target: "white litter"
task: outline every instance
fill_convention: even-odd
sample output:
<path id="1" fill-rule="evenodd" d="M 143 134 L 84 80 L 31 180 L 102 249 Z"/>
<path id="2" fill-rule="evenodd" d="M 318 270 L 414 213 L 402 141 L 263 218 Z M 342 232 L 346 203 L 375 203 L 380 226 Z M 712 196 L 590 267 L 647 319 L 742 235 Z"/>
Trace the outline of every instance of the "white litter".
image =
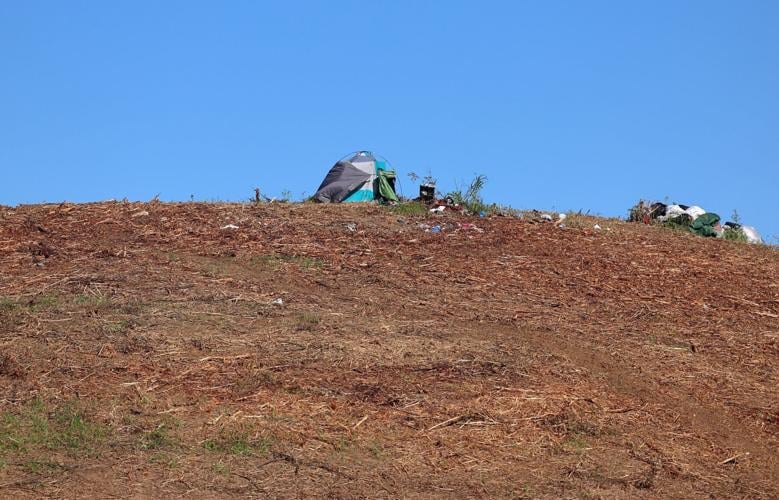
<path id="1" fill-rule="evenodd" d="M 595 224 L 593 227 L 593 229 L 598 230 L 602 229 L 601 228 L 601 227 L 599 224 Z"/>
<path id="2" fill-rule="evenodd" d="M 439 206 L 429 210 L 432 213 L 442 213 L 445 209 L 447 207 L 443 206 Z"/>
<path id="3" fill-rule="evenodd" d="M 282 298 L 278 298 L 272 301 L 272 303 L 273 305 L 282 306 L 284 305 L 284 302 Z"/>
<path id="4" fill-rule="evenodd" d="M 140 211 L 133 214 L 130 216 L 133 218 L 144 216 L 148 216 L 149 214 L 149 212 L 144 210 L 142 211 Z"/>
<path id="5" fill-rule="evenodd" d="M 550 221 L 549 222 L 553 221 L 553 217 L 550 214 L 544 213 L 540 215 L 540 218 L 546 221 Z"/>
<path id="6" fill-rule="evenodd" d="M 706 211 L 702 208 L 698 206 L 691 206 L 683 213 L 686 213 L 691 217 L 693 221 L 702 215 L 706 213 Z"/>
<path id="7" fill-rule="evenodd" d="M 707 212 L 704 209 L 698 206 L 689 206 L 686 210 L 676 204 L 666 206 L 666 214 L 663 216 L 657 217 L 657 220 L 663 222 L 677 217 L 684 214 L 688 214 L 693 221 Z"/>
<path id="8" fill-rule="evenodd" d="M 657 217 L 657 220 L 663 222 L 667 220 L 672 219 L 681 215 L 685 213 L 685 210 L 681 208 L 682 207 L 676 204 L 666 206 L 666 215 Z"/>
<path id="9" fill-rule="evenodd" d="M 345 228 L 349 231 L 351 232 L 355 232 L 357 228 L 357 224 L 352 222 L 353 223 L 349 223 L 345 224 Z"/>
<path id="10" fill-rule="evenodd" d="M 219 229 L 226 230 L 234 230 L 239 229 L 239 226 L 233 224 L 229 224 L 227 225 L 222 227 Z"/>
<path id="11" fill-rule="evenodd" d="M 745 236 L 748 243 L 757 244 L 763 244 L 763 240 L 758 232 L 755 227 L 749 226 L 741 226 L 741 230 Z"/>

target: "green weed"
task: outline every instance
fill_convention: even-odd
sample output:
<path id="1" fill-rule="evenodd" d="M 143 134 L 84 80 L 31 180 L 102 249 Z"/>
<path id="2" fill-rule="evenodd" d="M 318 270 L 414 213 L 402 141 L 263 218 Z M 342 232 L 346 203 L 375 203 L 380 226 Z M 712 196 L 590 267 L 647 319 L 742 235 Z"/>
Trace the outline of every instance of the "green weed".
<path id="1" fill-rule="evenodd" d="M 29 307 L 30 311 L 35 312 L 54 308 L 58 306 L 60 302 L 60 298 L 56 295 L 39 295 L 29 302 Z"/>
<path id="2" fill-rule="evenodd" d="M 685 213 L 674 218 L 665 221 L 660 223 L 660 226 L 669 229 L 678 231 L 689 232 L 692 221 L 691 217 Z"/>
<path id="3" fill-rule="evenodd" d="M 417 202 L 408 202 L 404 203 L 397 204 L 391 207 L 391 211 L 397 215 L 408 216 L 417 216 L 426 215 L 428 212 L 428 208 L 424 204 Z"/>
<path id="4" fill-rule="evenodd" d="M 747 238 L 743 231 L 739 227 L 738 229 L 729 227 L 727 227 L 724 231 L 723 237 L 725 240 L 742 242 L 747 243 Z"/>
<path id="5" fill-rule="evenodd" d="M 146 450 L 155 450 L 167 448 L 178 445 L 179 441 L 175 436 L 171 425 L 167 423 L 161 423 L 152 430 L 144 434 L 141 439 L 141 447 Z"/>
<path id="6" fill-rule="evenodd" d="M 489 205 L 484 202 L 482 198 L 481 193 L 487 181 L 487 177 L 482 174 L 477 174 L 464 191 L 459 187 L 455 190 L 448 193 L 446 197 L 449 197 L 457 204 L 461 205 L 468 211 L 474 214 L 479 214 L 495 208 L 497 205 Z"/>
<path id="7" fill-rule="evenodd" d="M 13 299 L 9 297 L 4 297 L 0 299 L 0 312 L 9 312 L 14 311 L 20 307 L 18 303 Z"/>
<path id="8" fill-rule="evenodd" d="M 321 269 L 323 266 L 323 261 L 319 259 L 307 257 L 304 257 L 299 263 L 302 268 L 307 269 Z"/>
<path id="9" fill-rule="evenodd" d="M 219 461 L 212 464 L 212 471 L 216 474 L 224 476 L 228 476 L 231 472 L 229 467 L 221 461 Z"/>
<path id="10" fill-rule="evenodd" d="M 106 428 L 99 424 L 88 420 L 75 402 L 70 402 L 51 411 L 41 400 L 35 399 L 20 411 L 3 413 L 0 423 L 0 453 L 5 452 L 25 453 L 39 449 L 60 450 L 75 452 L 89 452 L 104 439 L 107 433 Z"/>

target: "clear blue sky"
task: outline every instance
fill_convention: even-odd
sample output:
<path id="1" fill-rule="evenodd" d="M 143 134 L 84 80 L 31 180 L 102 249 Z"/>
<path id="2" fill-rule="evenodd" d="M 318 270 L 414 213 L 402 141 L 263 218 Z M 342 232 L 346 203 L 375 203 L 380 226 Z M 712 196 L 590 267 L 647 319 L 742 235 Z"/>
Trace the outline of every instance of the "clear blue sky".
<path id="1" fill-rule="evenodd" d="M 406 172 L 433 173 L 443 190 L 480 172 L 488 176 L 485 198 L 521 208 L 582 209 L 607 215 L 622 215 L 640 197 L 698 204 L 727 218 L 734 208 L 769 239 L 779 234 L 779 2 L 775 1 L 423 1 L 57 1 L 0 1 L 0 204 L 52 201 L 90 201 L 111 198 L 182 200 L 244 200 L 257 185 L 266 193 L 312 194 L 333 162 L 350 151 L 368 149 L 386 156 L 401 174 L 405 195 L 414 190 Z"/>

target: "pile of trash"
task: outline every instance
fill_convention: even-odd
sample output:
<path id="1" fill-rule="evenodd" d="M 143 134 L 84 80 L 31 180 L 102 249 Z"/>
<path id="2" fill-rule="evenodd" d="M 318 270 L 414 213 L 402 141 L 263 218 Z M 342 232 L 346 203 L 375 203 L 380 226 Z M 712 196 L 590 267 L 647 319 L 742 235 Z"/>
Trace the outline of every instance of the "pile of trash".
<path id="1" fill-rule="evenodd" d="M 754 244 L 763 244 L 762 239 L 756 228 L 731 221 L 720 224 L 721 219 L 719 215 L 712 212 L 708 212 L 700 206 L 691 206 L 680 204 L 667 204 L 659 202 L 651 203 L 641 200 L 629 210 L 628 221 L 649 224 L 656 223 L 676 229 L 688 230 L 693 233 L 705 237 L 715 237 L 745 241 Z"/>
<path id="2" fill-rule="evenodd" d="M 445 211 L 451 211 L 465 213 L 467 214 L 467 210 L 459 204 L 454 201 L 453 198 L 447 196 L 442 199 L 434 199 L 426 203 L 429 208 L 429 213 L 442 213 Z"/>
<path id="3" fill-rule="evenodd" d="M 458 190 L 440 197 L 433 182 L 427 182 L 419 186 L 419 196 L 411 201 L 425 205 L 430 213 L 439 214 L 455 212 L 463 215 L 483 217 L 490 216 L 515 216 L 517 212 L 509 207 L 502 207 L 495 203 L 487 204 L 481 198 L 478 193 L 486 179 L 482 176 L 478 176 L 479 185 L 473 184 L 464 193 Z"/>

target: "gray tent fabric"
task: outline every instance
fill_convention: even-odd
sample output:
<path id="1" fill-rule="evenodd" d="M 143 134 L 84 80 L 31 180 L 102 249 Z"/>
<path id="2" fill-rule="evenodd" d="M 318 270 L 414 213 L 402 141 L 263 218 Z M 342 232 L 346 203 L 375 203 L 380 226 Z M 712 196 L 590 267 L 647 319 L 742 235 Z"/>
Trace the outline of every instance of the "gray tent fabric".
<path id="1" fill-rule="evenodd" d="M 348 161 L 338 161 L 331 169 L 314 195 L 313 198 L 317 201 L 325 203 L 338 203 L 348 196 L 363 184 L 371 178 L 371 174 L 363 171 L 357 168 Z M 362 157 L 356 156 L 352 159 L 366 161 Z"/>

